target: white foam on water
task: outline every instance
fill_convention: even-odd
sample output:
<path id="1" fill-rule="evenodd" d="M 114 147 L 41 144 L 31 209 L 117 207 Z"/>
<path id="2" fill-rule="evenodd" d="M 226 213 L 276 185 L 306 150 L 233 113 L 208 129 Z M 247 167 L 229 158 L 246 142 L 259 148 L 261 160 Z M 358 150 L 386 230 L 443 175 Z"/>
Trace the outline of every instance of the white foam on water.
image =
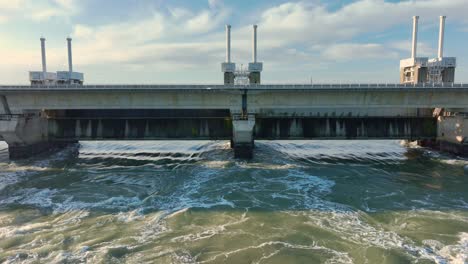
<path id="1" fill-rule="evenodd" d="M 310 220 L 307 224 L 314 226 L 318 226 L 323 229 L 339 234 L 341 239 L 367 247 L 374 246 L 386 249 L 400 249 L 406 251 L 410 256 L 416 260 L 421 259 L 429 259 L 439 264 L 458 263 L 467 263 L 465 262 L 456 262 L 461 260 L 468 261 L 467 257 L 468 251 L 468 233 L 464 233 L 460 234 L 460 241 L 455 245 L 450 245 L 446 246 L 438 242 L 426 240 L 425 243 L 427 247 L 421 247 L 409 238 L 401 236 L 395 232 L 371 225 L 363 220 L 363 216 L 360 212 L 352 211 L 314 211 L 300 213 L 302 212 L 289 213 L 294 215 L 301 214 L 308 216 Z M 446 220 L 448 214 L 443 213 Z M 417 215 L 418 211 L 413 213 Z"/>
<path id="2" fill-rule="evenodd" d="M 459 234 L 459 240 L 456 244 L 452 245 L 446 245 L 436 240 L 424 240 L 423 243 L 425 245 L 430 249 L 429 252 L 436 254 L 427 256 L 437 263 L 443 264 L 447 263 L 454 264 L 464 264 L 468 263 L 468 233 L 463 232 Z"/>
<path id="3" fill-rule="evenodd" d="M 168 226 L 166 221 L 164 217 L 166 216 L 166 212 L 158 212 L 150 216 L 145 216 L 144 220 L 142 221 L 143 225 L 141 227 L 138 232 L 138 236 L 134 238 L 137 240 L 140 246 L 145 244 L 154 241 L 159 238 L 172 231 Z"/>
<path id="4" fill-rule="evenodd" d="M 231 162 L 230 161 L 226 161 L 214 160 L 212 161 L 203 161 L 203 163 L 201 165 L 207 168 L 214 169 L 222 169 L 227 167 Z"/>
<path id="5" fill-rule="evenodd" d="M 5 264 L 15 264 L 19 263 L 26 264 L 32 263 L 30 264 L 37 263 L 40 259 L 39 254 L 35 253 L 27 252 L 29 253 L 17 253 L 16 255 L 8 257 L 5 261 Z"/>
<path id="6" fill-rule="evenodd" d="M 119 212 L 116 216 L 118 221 L 129 223 L 138 220 L 142 220 L 144 219 L 144 215 L 142 213 L 140 209 L 136 209 L 128 212 Z"/>
<path id="7" fill-rule="evenodd" d="M 335 185 L 335 181 L 311 175 L 303 171 L 297 170 L 289 170 L 285 176 L 276 177 L 272 177 L 268 175 L 257 176 L 255 177 L 259 182 L 259 190 L 266 189 L 267 191 L 270 185 L 276 186 L 281 185 L 285 186 L 280 190 L 282 191 L 271 192 L 270 197 L 274 199 L 280 198 L 288 200 L 294 203 L 289 209 L 317 209 L 322 207 L 324 203 L 318 198 L 324 196 L 330 193 Z M 276 205 L 272 204 L 270 205 L 274 207 Z"/>
<path id="8" fill-rule="evenodd" d="M 241 162 L 237 162 L 238 167 L 245 169 L 255 169 L 274 170 L 285 170 L 301 168 L 303 166 L 300 166 L 296 164 L 282 164 L 262 163 L 250 163 L 239 161 Z"/>
<path id="9" fill-rule="evenodd" d="M 193 257 L 188 251 L 184 250 L 180 250 L 176 252 L 172 252 L 171 256 L 172 258 L 172 263 L 188 264 L 192 264 L 199 263 L 201 262 L 196 261 L 196 257 Z"/>
<path id="10" fill-rule="evenodd" d="M 181 209 L 172 213 L 168 214 L 166 218 L 169 219 L 175 217 L 188 211 L 191 208 L 184 208 L 182 209 Z"/>
<path id="11" fill-rule="evenodd" d="M 143 153 L 179 153 L 192 154 L 200 152 L 201 150 L 206 151 L 222 148 L 225 148 L 226 143 L 221 141 L 192 141 L 188 140 L 186 141 L 80 141 L 81 147 L 81 152 L 89 154 L 105 154 L 103 155 L 119 153 L 134 154 L 145 152 Z"/>
<path id="12" fill-rule="evenodd" d="M 116 196 L 100 201 L 91 202 L 75 201 L 73 196 L 64 194 L 58 189 L 49 189 L 25 188 L 16 191 L 13 196 L 8 197 L 0 201 L 0 204 L 7 205 L 16 204 L 33 206 L 37 208 L 51 209 L 55 215 L 73 211 L 88 210 L 95 208 L 126 211 L 130 208 L 140 208 L 143 202 L 139 197 L 132 197 Z"/>
<path id="13" fill-rule="evenodd" d="M 262 249 L 269 247 L 282 247 L 278 250 L 276 250 L 272 253 L 265 255 L 258 260 L 252 263 L 259 263 L 276 255 L 284 249 L 291 249 L 311 251 L 319 251 L 331 255 L 331 259 L 328 259 L 326 263 L 353 263 L 352 259 L 349 257 L 348 253 L 342 252 L 337 251 L 326 247 L 320 246 L 315 243 L 308 245 L 294 244 L 286 242 L 280 241 L 267 241 L 269 242 L 264 242 L 257 245 L 254 245 L 229 251 L 218 254 L 206 260 L 202 261 L 198 261 L 197 263 L 216 263 L 220 261 L 217 259 L 227 259 L 231 256 L 242 252 L 247 250 L 254 249 Z"/>
<path id="14" fill-rule="evenodd" d="M 36 223 L 24 224 L 20 226 L 11 226 L 11 225 L 3 227 L 0 228 L 0 238 L 10 238 L 16 236 L 24 235 L 26 234 L 38 232 L 43 230 L 52 228 L 52 225 L 48 223 L 40 222 L 41 223 Z"/>
<path id="15" fill-rule="evenodd" d="M 179 243 L 194 242 L 199 240 L 208 239 L 216 235 L 222 234 L 225 233 L 227 227 L 233 226 L 236 225 L 241 224 L 249 220 L 249 217 L 246 217 L 246 213 L 244 213 L 239 219 L 231 221 L 228 222 L 214 227 L 211 227 L 200 232 L 184 235 L 175 237 L 171 239 L 171 242 Z"/>
<path id="16" fill-rule="evenodd" d="M 49 188 L 44 189 L 30 188 L 19 189 L 15 194 L 15 196 L 11 196 L 4 199 L 0 200 L 0 204 L 14 204 L 31 205 L 36 206 L 42 208 L 50 208 L 55 204 L 52 200 L 53 195 L 58 193 L 58 190 L 48 189 Z"/>
<path id="17" fill-rule="evenodd" d="M 306 159 L 314 163 L 325 164 L 340 164 L 340 160 L 351 160 L 357 163 L 362 160 L 372 160 L 373 162 L 392 163 L 396 163 L 407 159 L 403 154 L 408 150 L 404 146 L 400 145 L 399 141 L 393 140 L 370 140 L 362 141 L 358 140 L 342 141 L 326 140 L 314 141 L 300 140 L 298 141 L 268 141 L 268 148 L 275 152 L 280 152 L 295 159 Z M 288 157 L 282 157 L 283 159 Z"/>
<path id="18" fill-rule="evenodd" d="M 40 172 L 51 170 L 50 168 L 42 166 L 34 165 L 28 165 L 30 166 L 16 164 L 18 163 L 11 162 L 7 164 L 0 164 L 0 191 L 1 191 L 8 186 L 18 183 L 25 180 L 30 177 Z"/>
<path id="19" fill-rule="evenodd" d="M 59 232 L 63 228 L 77 225 L 95 209 L 109 209 L 118 211 L 109 216 L 114 221 L 136 226 L 137 233 L 128 236 L 136 238 L 140 246 L 145 246 L 172 231 L 166 222 L 186 212 L 191 208 L 210 208 L 218 206 L 236 208 L 237 202 L 225 198 L 225 194 L 232 188 L 242 192 L 252 201 L 253 206 L 272 208 L 284 211 L 290 209 L 287 213 L 293 215 L 306 215 L 310 218 L 308 224 L 339 234 L 343 239 L 365 247 L 375 246 L 386 249 L 400 249 L 405 251 L 415 259 L 429 259 L 439 263 L 465 263 L 468 242 L 467 233 L 461 233 L 459 242 L 452 245 L 444 245 L 437 241 L 426 241 L 423 247 L 407 238 L 366 220 L 366 215 L 348 206 L 327 201 L 323 198 L 332 193 L 336 182 L 323 177 L 315 176 L 301 170 L 304 165 L 292 164 L 289 160 L 279 162 L 269 160 L 263 164 L 254 162 L 219 161 L 210 159 L 181 172 L 187 175 L 178 175 L 180 184 L 173 193 L 152 194 L 144 199 L 135 195 L 144 186 L 158 187 L 158 182 L 145 175 L 143 180 L 126 175 L 126 172 L 102 175 L 102 171 L 94 172 L 101 176 L 100 180 L 111 180 L 115 183 L 139 186 L 132 196 L 105 197 L 101 200 L 85 202 L 75 198 L 72 194 L 67 194 L 66 190 L 50 189 L 26 188 L 13 192 L 11 196 L 1 200 L 0 204 L 19 204 L 52 209 L 54 219 L 47 223 L 34 223 L 17 227 L 0 228 L 0 237 L 17 236 L 53 229 Z M 210 258 L 213 263 L 250 249 L 262 250 L 267 247 L 274 247 L 259 259 L 258 263 L 272 259 L 286 249 L 293 249 L 319 251 L 329 256 L 328 263 L 353 263 L 348 253 L 338 251 L 315 244 L 303 245 L 278 241 L 263 242 L 244 248 L 229 250 Z M 120 240 L 92 245 L 82 245 L 78 248 L 68 251 L 56 250 L 47 257 L 48 262 L 86 261 L 93 262 L 102 261 L 110 251 L 122 247 L 124 251 L 133 249 L 128 245 L 120 245 Z M 244 216 L 216 226 L 204 227 L 200 230 L 194 230 L 190 233 L 170 238 L 170 242 L 181 244 L 206 240 L 218 235 L 230 235 L 233 230 L 227 226 L 241 224 L 248 219 Z M 158 256 L 172 255 L 175 262 L 196 262 L 198 255 L 192 256 L 182 249 L 173 249 L 159 248 Z M 122 157 L 126 159 L 131 155 L 118 153 L 138 152 L 140 148 L 153 148 L 132 143 L 115 148 L 114 153 L 106 156 L 104 147 L 102 157 Z M 395 160 L 392 154 L 380 157 L 377 152 L 360 147 L 358 153 L 346 154 L 353 158 L 366 159 L 376 153 L 376 160 Z M 222 149 L 226 144 L 213 143 L 208 146 L 196 144 L 180 147 L 180 153 L 196 153 L 207 148 Z M 235 177 L 244 177 L 243 171 L 247 171 L 245 181 L 229 181 L 225 184 L 220 184 L 222 177 L 232 177 L 231 173 L 236 172 Z M 277 207 L 276 199 L 284 199 L 298 203 L 291 206 Z M 101 146 L 84 147 L 87 151 L 91 148 L 88 158 L 100 154 L 93 151 L 95 147 L 99 153 Z M 157 150 L 174 152 L 172 143 Z M 339 157 L 341 151 L 327 151 L 329 157 Z M 31 171 L 42 171 L 41 162 L 33 165 Z M 143 213 L 145 209 L 162 210 L 154 213 Z M 395 147 L 394 153 L 402 159 L 399 147 Z M 220 188 L 212 190 L 206 187 L 214 184 Z M 34 247 L 33 244 L 25 243 L 22 248 Z M 21 256 L 12 256 L 17 262 L 21 262 Z M 318 153 L 327 147 L 318 145 Z M 292 153 L 298 157 L 303 155 L 299 149 L 298 153 Z M 122 170 L 120 166 L 106 169 Z M 468 222 L 463 216 L 453 214 L 459 218 Z M 392 193 L 378 198 L 392 197 Z M 268 198 L 275 198 L 267 205 Z M 8 175 L 17 172 L 9 170 Z M 446 213 L 440 218 L 446 220 Z M 192 159 L 185 156 L 183 160 Z M 462 199 L 460 204 L 467 203 Z M 436 213 L 430 216 L 438 217 Z M 31 259 L 38 259 L 31 255 Z"/>

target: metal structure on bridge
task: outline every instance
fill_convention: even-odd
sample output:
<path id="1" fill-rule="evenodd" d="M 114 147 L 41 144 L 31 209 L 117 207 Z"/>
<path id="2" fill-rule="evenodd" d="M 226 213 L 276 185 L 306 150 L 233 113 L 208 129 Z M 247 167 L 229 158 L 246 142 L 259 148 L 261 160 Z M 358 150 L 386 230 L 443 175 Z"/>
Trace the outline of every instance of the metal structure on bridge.
<path id="1" fill-rule="evenodd" d="M 221 69 L 224 74 L 224 85 L 242 84 L 246 84 L 255 85 L 261 83 L 261 73 L 263 69 L 263 63 L 257 61 L 257 25 L 253 25 L 252 46 L 252 62 L 249 63 L 247 69 L 242 68 L 236 68 L 236 64 L 231 61 L 231 25 L 226 25 L 226 61 L 221 64 Z"/>
<path id="2" fill-rule="evenodd" d="M 46 85 L 67 84 L 71 84 L 82 85 L 84 81 L 84 77 L 83 73 L 73 71 L 72 48 L 72 40 L 69 36 L 67 39 L 67 44 L 68 64 L 69 68 L 68 71 L 47 72 L 46 52 L 45 43 L 45 38 L 41 36 L 41 49 L 42 67 L 42 71 L 33 71 L 29 72 L 29 78 L 32 85 Z"/>
<path id="3" fill-rule="evenodd" d="M 440 16 L 438 52 L 437 57 L 429 60 L 427 57 L 417 57 L 418 22 L 420 17 L 414 15 L 413 20 L 413 30 L 412 41 L 411 58 L 402 60 L 400 62 L 400 82 L 403 83 L 417 84 L 422 83 L 453 83 L 455 80 L 456 57 L 445 57 L 443 52 L 444 48 L 445 24 L 446 16 Z"/>

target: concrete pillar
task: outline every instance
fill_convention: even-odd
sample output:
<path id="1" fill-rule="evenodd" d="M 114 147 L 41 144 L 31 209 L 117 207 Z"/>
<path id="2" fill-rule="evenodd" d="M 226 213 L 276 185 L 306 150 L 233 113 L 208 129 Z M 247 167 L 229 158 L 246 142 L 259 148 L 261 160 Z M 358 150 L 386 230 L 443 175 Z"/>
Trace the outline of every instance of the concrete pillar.
<path id="1" fill-rule="evenodd" d="M 234 150 L 234 154 L 235 158 L 249 159 L 253 158 L 254 139 L 255 115 L 249 115 L 248 118 L 233 117 L 233 134 L 232 143 Z"/>
<path id="2" fill-rule="evenodd" d="M 234 72 L 224 72 L 224 84 L 227 85 L 234 85 L 235 80 L 235 76 Z"/>
<path id="3" fill-rule="evenodd" d="M 428 68 L 426 67 L 415 67 L 415 82 L 416 84 L 420 83 L 424 83 L 427 82 L 428 76 Z"/>
<path id="4" fill-rule="evenodd" d="M 409 82 L 413 84 L 426 83 L 428 78 L 428 69 L 429 68 L 416 65 L 414 66 L 402 68 L 400 70 L 400 83 L 405 84 L 403 83 L 408 83 L 406 80 L 406 74 L 410 74 L 410 72 L 413 72 L 413 78 L 411 82 Z"/>
<path id="5" fill-rule="evenodd" d="M 250 72 L 249 77 L 249 83 L 252 84 L 260 84 L 261 82 L 261 73 L 259 72 Z"/>
<path id="6" fill-rule="evenodd" d="M 455 81 L 455 67 L 447 67 L 449 68 L 445 68 L 442 72 L 442 82 L 445 83 L 454 83 Z"/>
<path id="7" fill-rule="evenodd" d="M 438 133 L 437 144 L 440 150 L 443 151 L 452 153 L 463 156 L 468 156 L 468 112 L 466 113 L 457 113 L 450 115 L 443 115 L 438 117 Z"/>
<path id="8" fill-rule="evenodd" d="M 8 119 L 0 120 L 0 134 L 8 145 L 10 159 L 21 159 L 30 157 L 40 153 L 63 147 L 71 143 L 69 142 L 54 142 L 49 140 L 48 135 L 48 120 L 38 112 L 34 113 L 30 113 L 12 117 Z"/>

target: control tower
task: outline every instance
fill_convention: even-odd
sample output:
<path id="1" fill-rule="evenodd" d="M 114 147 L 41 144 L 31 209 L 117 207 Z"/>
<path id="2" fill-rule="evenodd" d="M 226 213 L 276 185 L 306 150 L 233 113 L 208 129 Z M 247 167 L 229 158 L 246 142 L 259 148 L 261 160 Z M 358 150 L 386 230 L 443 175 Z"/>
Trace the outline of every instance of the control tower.
<path id="1" fill-rule="evenodd" d="M 400 83 L 405 84 L 409 83 L 412 84 L 424 83 L 427 81 L 428 71 L 428 57 L 417 57 L 417 44 L 418 24 L 419 16 L 414 16 L 413 19 L 412 47 L 411 58 L 405 59 L 400 61 Z"/>
<path id="2" fill-rule="evenodd" d="M 438 54 L 437 58 L 431 59 L 428 62 L 429 71 L 428 74 L 428 82 L 433 83 L 453 83 L 455 78 L 456 58 L 454 57 L 444 57 L 443 48 L 444 50 L 444 42 L 445 24 L 446 16 L 440 16 L 440 22 L 438 50 Z"/>
<path id="3" fill-rule="evenodd" d="M 231 63 L 231 25 L 226 25 L 226 60 L 221 65 L 222 71 L 224 74 L 224 84 L 227 85 L 233 85 L 235 80 L 235 73 L 236 67 L 235 63 Z"/>
<path id="4" fill-rule="evenodd" d="M 68 56 L 68 64 L 69 68 L 68 71 L 48 72 L 47 71 L 46 55 L 45 44 L 45 38 L 41 37 L 41 47 L 42 67 L 42 71 L 29 71 L 29 78 L 32 85 L 45 85 L 68 84 L 77 84 L 82 85 L 84 81 L 84 77 L 83 73 L 73 71 L 72 53 L 71 38 L 67 38 Z"/>
<path id="5" fill-rule="evenodd" d="M 231 26 L 226 24 L 226 60 L 221 65 L 222 72 L 224 73 L 224 85 L 245 85 L 260 84 L 261 80 L 261 72 L 263 68 L 263 63 L 257 61 L 257 30 L 258 26 L 256 25 L 253 26 L 252 44 L 252 62 L 248 64 L 248 67 L 246 71 L 242 66 L 240 68 L 236 68 L 236 64 L 231 61 Z"/>
<path id="6" fill-rule="evenodd" d="M 29 74 L 29 78 L 32 86 L 33 85 L 43 85 L 54 84 L 56 83 L 57 75 L 55 72 L 47 72 L 46 53 L 45 43 L 46 39 L 43 37 L 40 38 L 41 44 L 41 51 L 42 67 L 42 71 L 30 71 Z"/>
<path id="7" fill-rule="evenodd" d="M 403 84 L 437 83 L 454 83 L 455 78 L 456 58 L 454 57 L 444 57 L 444 44 L 445 24 L 446 16 L 440 16 L 439 40 L 438 45 L 438 57 L 429 60 L 427 57 L 417 57 L 417 45 L 418 23 L 419 16 L 415 16 L 413 19 L 413 30 L 412 53 L 411 58 L 402 60 L 400 62 L 400 82 Z"/>
<path id="8" fill-rule="evenodd" d="M 72 40 L 69 36 L 67 39 L 68 60 L 68 64 L 69 68 L 68 71 L 58 71 L 57 74 L 57 83 L 62 84 L 77 84 L 82 85 L 84 81 L 84 77 L 83 73 L 73 71 L 72 49 L 72 45 L 71 44 Z"/>
<path id="9" fill-rule="evenodd" d="M 249 73 L 249 83 L 252 84 L 260 84 L 261 80 L 261 72 L 263 68 L 263 63 L 257 61 L 257 25 L 254 25 L 253 28 L 252 50 L 252 61 L 249 65 L 248 69 Z"/>

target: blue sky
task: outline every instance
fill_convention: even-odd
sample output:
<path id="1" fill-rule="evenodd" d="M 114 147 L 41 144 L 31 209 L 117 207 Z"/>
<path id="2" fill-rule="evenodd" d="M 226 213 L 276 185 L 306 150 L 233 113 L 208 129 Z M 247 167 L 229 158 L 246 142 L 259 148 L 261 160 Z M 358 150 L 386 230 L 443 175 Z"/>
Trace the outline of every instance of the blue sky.
<path id="1" fill-rule="evenodd" d="M 394 1 L 372 0 L 348 1 L 321 1 L 317 0 L 299 1 L 270 0 L 266 1 L 239 0 L 235 1 L 211 0 L 99 0 L 0 0 L 0 84 L 24 84 L 28 82 L 27 71 L 40 69 L 40 35 L 47 38 L 48 71 L 67 70 L 66 45 L 65 37 L 73 36 L 74 70 L 85 72 L 85 83 L 222 83 L 220 63 L 224 61 L 224 24 L 232 24 L 233 59 L 239 66 L 251 62 L 251 24 L 258 24 L 258 57 L 264 64 L 263 83 L 310 83 L 311 78 L 314 82 L 398 82 L 399 60 L 410 56 L 412 15 L 420 15 L 419 56 L 435 57 L 437 52 L 438 20 L 440 15 L 447 15 L 445 55 L 457 57 L 458 63 L 456 82 L 468 82 L 468 4 L 468 0 L 432 0 Z"/>

